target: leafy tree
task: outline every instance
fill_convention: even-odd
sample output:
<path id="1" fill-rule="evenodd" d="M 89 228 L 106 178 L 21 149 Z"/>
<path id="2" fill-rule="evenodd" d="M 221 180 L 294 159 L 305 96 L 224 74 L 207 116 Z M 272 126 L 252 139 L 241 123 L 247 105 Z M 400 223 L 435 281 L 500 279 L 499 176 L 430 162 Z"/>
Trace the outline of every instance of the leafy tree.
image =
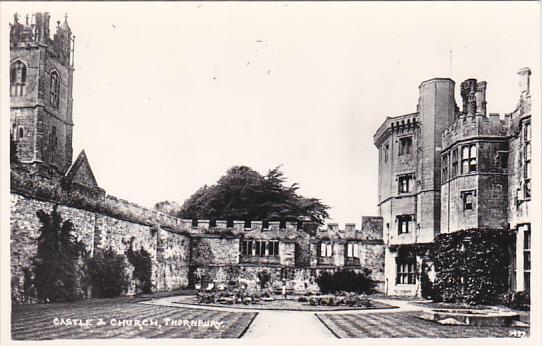
<path id="1" fill-rule="evenodd" d="M 40 235 L 38 239 L 38 245 L 37 254 L 33 261 L 34 273 L 35 273 L 34 282 L 39 301 L 50 302 L 75 301 L 78 297 L 77 286 L 81 272 L 79 267 L 80 259 L 87 256 L 83 243 L 75 239 L 72 233 L 73 226 L 70 220 L 63 222 L 60 214 L 55 207 L 50 215 L 41 210 L 37 212 L 38 217 L 43 225 L 40 230 Z"/>
<path id="2" fill-rule="evenodd" d="M 299 187 L 296 183 L 289 186 L 285 186 L 286 179 L 278 166 L 271 170 L 264 176 L 246 166 L 234 166 L 212 186 L 203 186 L 185 201 L 179 213 L 180 217 L 189 219 L 234 220 L 303 221 L 313 222 L 321 224 L 329 217 L 327 211 L 329 207 L 316 198 L 306 198 L 296 193 Z"/>
<path id="3" fill-rule="evenodd" d="M 111 248 L 109 249 L 95 253 L 93 257 L 88 260 L 88 274 L 92 288 L 92 294 L 94 297 L 107 298 L 120 296 L 126 289 L 128 285 L 128 282 L 126 276 L 126 267 L 125 258 L 123 255 L 117 254 Z"/>
<path id="4" fill-rule="evenodd" d="M 169 215 L 176 216 L 177 216 L 179 212 L 181 209 L 181 205 L 178 203 L 174 201 L 161 201 L 163 202 L 159 202 L 154 205 L 154 209 Z"/>

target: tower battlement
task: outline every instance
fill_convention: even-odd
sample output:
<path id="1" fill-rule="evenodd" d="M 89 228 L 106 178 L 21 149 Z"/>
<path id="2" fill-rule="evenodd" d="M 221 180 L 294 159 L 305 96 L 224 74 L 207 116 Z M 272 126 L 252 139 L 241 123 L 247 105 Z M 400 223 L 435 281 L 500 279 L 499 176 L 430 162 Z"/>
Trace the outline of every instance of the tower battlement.
<path id="1" fill-rule="evenodd" d="M 56 31 L 51 39 L 50 26 L 50 16 L 48 12 L 37 12 L 30 16 L 27 14 L 22 20 L 17 13 L 14 16 L 13 23 L 10 24 L 10 44 L 11 48 L 44 45 L 49 47 L 51 52 L 54 52 L 57 58 L 66 65 L 73 66 L 74 41 L 75 37 L 72 33 L 67 21 L 67 14 L 63 22 L 57 21 Z"/>

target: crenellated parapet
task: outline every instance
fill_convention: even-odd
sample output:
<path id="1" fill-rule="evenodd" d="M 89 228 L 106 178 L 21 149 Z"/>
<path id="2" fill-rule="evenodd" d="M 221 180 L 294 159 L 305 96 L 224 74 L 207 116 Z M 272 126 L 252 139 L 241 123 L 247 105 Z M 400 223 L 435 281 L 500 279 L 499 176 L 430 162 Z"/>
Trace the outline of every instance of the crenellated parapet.
<path id="1" fill-rule="evenodd" d="M 501 116 L 496 113 L 492 113 L 488 116 L 480 115 L 469 115 L 460 117 L 449 127 L 442 132 L 442 144 L 444 150 L 455 143 L 461 141 L 472 139 L 479 137 L 502 137 L 507 135 L 510 122 L 510 116 Z"/>
<path id="2" fill-rule="evenodd" d="M 387 117 L 383 124 L 378 129 L 373 137 L 374 142 L 377 147 L 381 145 L 392 133 L 405 134 L 413 132 L 419 125 L 419 114 L 416 112 L 394 117 Z"/>

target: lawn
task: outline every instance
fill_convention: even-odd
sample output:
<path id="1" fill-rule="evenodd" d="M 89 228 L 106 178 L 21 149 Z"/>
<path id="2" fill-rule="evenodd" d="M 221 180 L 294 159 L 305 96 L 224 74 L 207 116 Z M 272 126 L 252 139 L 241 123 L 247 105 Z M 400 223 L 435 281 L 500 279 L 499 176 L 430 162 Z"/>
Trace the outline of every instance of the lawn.
<path id="1" fill-rule="evenodd" d="M 12 311 L 12 339 L 17 340 L 116 338 L 236 338 L 241 337 L 255 317 L 257 313 L 239 312 L 226 312 L 178 307 L 166 307 L 143 304 L 137 300 L 121 298 L 117 299 L 101 299 L 74 303 L 54 304 L 42 304 L 13 306 Z M 88 325 L 66 325 L 67 319 L 91 319 Z M 175 320 L 175 325 L 171 322 L 166 324 L 166 319 Z M 99 319 L 103 319 L 104 325 L 99 325 Z M 139 320 L 139 326 L 135 324 L 135 320 Z M 131 323 L 133 325 L 121 325 Z M 62 319 L 65 323 L 61 325 Z"/>
<path id="2" fill-rule="evenodd" d="M 455 338 L 490 337 L 529 336 L 529 328 L 505 327 L 448 326 L 440 325 L 436 323 L 419 319 L 420 312 L 391 312 L 389 313 L 351 314 L 317 314 L 317 317 L 337 336 L 341 338 Z"/>

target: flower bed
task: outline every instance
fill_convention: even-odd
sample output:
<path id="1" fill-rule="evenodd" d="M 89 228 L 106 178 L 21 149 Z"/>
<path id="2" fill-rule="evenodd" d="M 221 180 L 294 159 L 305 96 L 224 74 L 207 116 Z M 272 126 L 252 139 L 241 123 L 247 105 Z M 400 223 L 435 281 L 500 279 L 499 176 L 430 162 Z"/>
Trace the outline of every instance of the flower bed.
<path id="1" fill-rule="evenodd" d="M 359 294 L 351 292 L 340 292 L 334 295 L 318 295 L 306 297 L 304 296 L 298 298 L 298 302 L 307 302 L 311 305 L 316 306 L 339 306 L 360 307 L 367 308 L 372 307 L 371 301 L 363 294 Z"/>
<path id="2" fill-rule="evenodd" d="M 249 305 L 247 304 L 257 304 L 264 301 L 272 301 L 273 299 L 268 292 L 260 293 L 249 293 L 245 290 L 239 289 L 227 289 L 221 291 L 199 292 L 197 295 L 197 302 L 203 304 L 222 304 L 226 305 L 241 304 Z"/>

